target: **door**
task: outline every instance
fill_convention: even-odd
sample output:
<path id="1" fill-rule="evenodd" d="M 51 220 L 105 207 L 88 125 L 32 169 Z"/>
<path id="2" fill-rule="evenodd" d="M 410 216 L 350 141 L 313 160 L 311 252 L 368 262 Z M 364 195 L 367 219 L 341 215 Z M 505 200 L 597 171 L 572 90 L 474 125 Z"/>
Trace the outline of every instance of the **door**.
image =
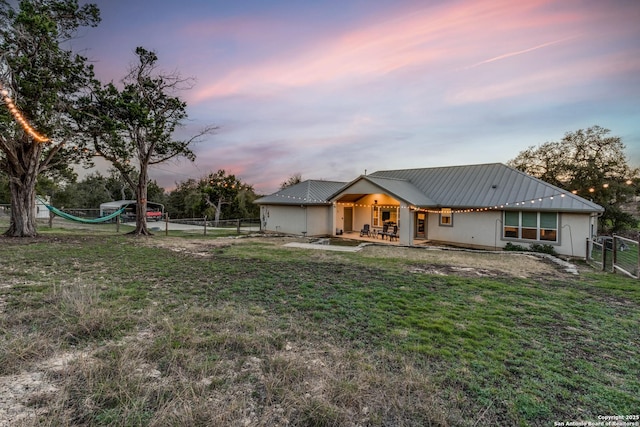
<path id="1" fill-rule="evenodd" d="M 417 212 L 416 215 L 415 233 L 415 237 L 420 238 L 426 238 L 426 213 L 422 212 Z"/>
<path id="2" fill-rule="evenodd" d="M 343 227 L 345 232 L 351 232 L 353 228 L 352 224 L 353 220 L 353 208 L 351 207 L 345 207 L 344 210 Z"/>

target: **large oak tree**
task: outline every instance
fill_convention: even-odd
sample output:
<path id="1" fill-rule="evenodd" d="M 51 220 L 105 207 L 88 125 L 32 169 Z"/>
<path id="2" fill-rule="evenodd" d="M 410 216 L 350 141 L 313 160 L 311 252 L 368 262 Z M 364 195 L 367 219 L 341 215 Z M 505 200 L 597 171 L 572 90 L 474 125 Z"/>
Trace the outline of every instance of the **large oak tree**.
<path id="1" fill-rule="evenodd" d="M 621 205 L 629 201 L 636 190 L 634 183 L 639 171 L 629 166 L 625 153 L 625 147 L 620 137 L 609 135 L 611 131 L 596 125 L 586 129 L 569 132 L 559 141 L 546 142 L 536 147 L 531 147 L 519 153 L 508 165 L 599 204 L 606 209 L 600 220 L 601 229 L 615 232 L 637 224 L 637 220 L 627 213 L 621 210 Z"/>
<path id="2" fill-rule="evenodd" d="M 96 89 L 93 94 L 84 100 L 85 104 L 81 113 L 84 130 L 92 134 L 94 151 L 100 156 L 111 162 L 131 187 L 135 189 L 136 201 L 136 227 L 132 234 L 139 235 L 149 235 L 146 218 L 149 177 L 149 166 L 165 162 L 176 157 L 184 157 L 193 161 L 196 156 L 189 147 L 202 136 L 213 131 L 215 127 L 207 127 L 195 135 L 183 140 L 174 139 L 174 133 L 187 117 L 186 103 L 173 93 L 191 87 L 191 79 L 183 79 L 177 74 L 163 74 L 157 70 L 158 57 L 155 52 L 139 47 L 135 50 L 138 60 L 122 80 L 122 89 L 111 83 Z"/>
<path id="3" fill-rule="evenodd" d="M 90 161 L 85 141 L 79 133 L 72 117 L 79 96 L 88 86 L 93 77 L 93 71 L 84 57 L 64 48 L 65 42 L 72 38 L 79 28 L 85 26 L 96 26 L 100 20 L 98 8 L 93 4 L 78 5 L 78 0 L 21 0 L 17 9 L 4 0 L 0 0 L 0 82 L 3 88 L 2 100 L 6 107 L 0 106 L 0 169 L 8 178 L 11 197 L 11 222 L 5 235 L 19 237 L 33 236 L 37 234 L 35 215 L 35 190 L 38 176 L 43 174 L 60 179 L 69 176 L 71 165 L 83 160 Z"/>

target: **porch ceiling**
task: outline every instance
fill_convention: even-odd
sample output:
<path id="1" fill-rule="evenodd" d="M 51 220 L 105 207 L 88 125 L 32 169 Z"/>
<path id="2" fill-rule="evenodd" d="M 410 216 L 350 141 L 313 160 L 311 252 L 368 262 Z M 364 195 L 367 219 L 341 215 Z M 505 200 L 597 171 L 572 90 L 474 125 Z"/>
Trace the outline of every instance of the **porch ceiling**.
<path id="1" fill-rule="evenodd" d="M 337 198 L 337 202 L 347 203 L 351 203 L 355 202 L 368 195 L 366 194 L 343 194 L 338 200 Z"/>

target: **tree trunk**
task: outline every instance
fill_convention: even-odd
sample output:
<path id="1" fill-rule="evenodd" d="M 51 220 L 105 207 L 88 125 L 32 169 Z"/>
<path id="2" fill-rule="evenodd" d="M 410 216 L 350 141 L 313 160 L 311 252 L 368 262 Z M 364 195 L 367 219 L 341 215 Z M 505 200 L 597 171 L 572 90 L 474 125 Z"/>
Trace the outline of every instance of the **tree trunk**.
<path id="1" fill-rule="evenodd" d="M 138 183 L 136 190 L 136 229 L 131 233 L 137 236 L 142 235 L 148 236 L 153 234 L 149 232 L 147 225 L 147 197 L 148 175 L 146 167 L 141 167 Z"/>
<path id="2" fill-rule="evenodd" d="M 33 237 L 37 236 L 37 228 L 35 218 L 35 182 L 30 182 L 25 184 L 15 183 L 12 179 L 10 182 L 11 202 L 11 216 L 9 229 L 3 235 L 13 237 Z"/>
<path id="3" fill-rule="evenodd" d="M 218 227 L 219 225 L 220 217 L 222 202 L 222 198 L 221 196 L 218 200 L 217 206 L 216 208 L 214 221 L 215 227 Z"/>
<path id="4" fill-rule="evenodd" d="M 37 236 L 37 231 L 35 201 L 35 190 L 37 179 L 37 172 L 39 161 L 39 156 L 41 151 L 41 147 L 30 147 L 20 153 L 24 161 L 17 163 L 7 162 L 7 174 L 9 178 L 9 183 L 11 198 L 11 215 L 9 228 L 3 235 L 13 237 L 33 237 Z"/>

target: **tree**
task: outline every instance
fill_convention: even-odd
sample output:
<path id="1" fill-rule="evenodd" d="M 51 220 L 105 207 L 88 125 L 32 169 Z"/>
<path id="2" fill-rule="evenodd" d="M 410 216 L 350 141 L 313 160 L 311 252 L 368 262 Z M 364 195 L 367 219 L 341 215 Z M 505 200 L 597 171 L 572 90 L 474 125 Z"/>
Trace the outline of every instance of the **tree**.
<path id="1" fill-rule="evenodd" d="M 176 183 L 176 188 L 168 194 L 167 199 L 166 210 L 171 218 L 184 218 L 201 216 L 202 197 L 196 179 L 188 179 L 186 182 Z"/>
<path id="2" fill-rule="evenodd" d="M 9 204 L 10 202 L 9 181 L 7 177 L 3 174 L 0 171 L 0 205 L 3 204 Z"/>
<path id="3" fill-rule="evenodd" d="M 107 186 L 108 181 L 101 173 L 97 172 L 85 177 L 82 181 L 71 184 L 64 190 L 72 198 L 63 206 L 85 209 L 97 208 L 102 203 L 107 202 L 112 200 L 110 192 Z"/>
<path id="4" fill-rule="evenodd" d="M 280 184 L 280 188 L 281 190 L 299 183 L 302 182 L 302 176 L 300 173 L 296 173 L 292 175 L 287 179 Z"/>
<path id="5" fill-rule="evenodd" d="M 109 172 L 109 176 L 106 184 L 110 192 L 111 196 L 111 200 L 127 200 L 135 198 L 135 188 L 132 188 L 127 181 L 118 170 L 114 168 L 110 168 L 108 172 Z"/>
<path id="6" fill-rule="evenodd" d="M 223 170 L 219 170 L 215 173 L 212 173 L 200 181 L 199 186 L 204 197 L 205 207 L 204 214 L 208 217 L 212 217 L 217 225 L 222 216 L 229 218 L 239 218 L 251 216 L 251 211 L 252 203 L 255 198 L 252 186 L 245 184 L 233 174 L 228 174 Z"/>
<path id="7" fill-rule="evenodd" d="M 10 225 L 5 235 L 17 237 L 35 236 L 37 232 L 35 217 L 35 191 L 38 178 L 42 173 L 62 181 L 72 176 L 71 165 L 83 161 L 90 164 L 90 158 L 83 135 L 79 133 L 70 113 L 75 109 L 79 94 L 86 89 L 93 76 L 92 67 L 86 64 L 86 58 L 64 49 L 60 46 L 72 37 L 81 26 L 96 26 L 100 20 L 98 8 L 93 4 L 79 6 L 77 0 L 22 0 L 17 11 L 5 0 L 0 0 L 0 89 L 6 108 L 0 107 L 0 169 L 8 176 L 11 199 L 11 214 Z"/>
<path id="8" fill-rule="evenodd" d="M 181 183 L 176 183 L 176 188 L 168 194 L 166 208 L 172 218 L 197 217 L 201 218 L 205 216 L 212 219 L 216 222 L 223 218 L 228 218 L 232 219 L 257 217 L 259 208 L 252 202 L 257 198 L 252 186 L 244 183 L 233 174 L 228 174 L 223 170 L 219 170 L 215 173 L 212 173 L 198 180 L 190 179 Z"/>
<path id="9" fill-rule="evenodd" d="M 139 235 L 150 235 L 147 226 L 146 216 L 149 179 L 148 170 L 150 165 L 158 164 L 180 156 L 193 161 L 195 157 L 189 146 L 199 138 L 213 131 L 214 127 L 208 127 L 196 135 L 186 140 L 173 140 L 173 133 L 187 117 L 186 103 L 170 93 L 190 86 L 190 79 L 183 79 L 177 74 L 162 74 L 156 72 L 158 57 L 154 52 L 138 47 L 135 51 L 139 61 L 122 80 L 123 88 L 119 89 L 112 83 L 96 89 L 93 95 L 84 99 L 85 107 L 83 113 L 85 130 L 93 134 L 93 147 L 96 153 L 111 162 L 131 187 L 135 188 L 136 202 L 136 227 L 132 234 Z"/>
<path id="10" fill-rule="evenodd" d="M 609 136 L 610 130 L 597 126 L 566 133 L 561 141 L 544 143 L 537 147 L 530 147 L 508 163 L 510 166 L 592 201 L 604 207 L 606 211 L 600 219 L 601 228 L 615 232 L 637 224 L 637 220 L 620 209 L 620 205 L 627 202 L 633 195 L 635 191 L 632 178 L 638 175 L 638 170 L 629 166 L 624 152 L 625 147 L 619 137 Z"/>

